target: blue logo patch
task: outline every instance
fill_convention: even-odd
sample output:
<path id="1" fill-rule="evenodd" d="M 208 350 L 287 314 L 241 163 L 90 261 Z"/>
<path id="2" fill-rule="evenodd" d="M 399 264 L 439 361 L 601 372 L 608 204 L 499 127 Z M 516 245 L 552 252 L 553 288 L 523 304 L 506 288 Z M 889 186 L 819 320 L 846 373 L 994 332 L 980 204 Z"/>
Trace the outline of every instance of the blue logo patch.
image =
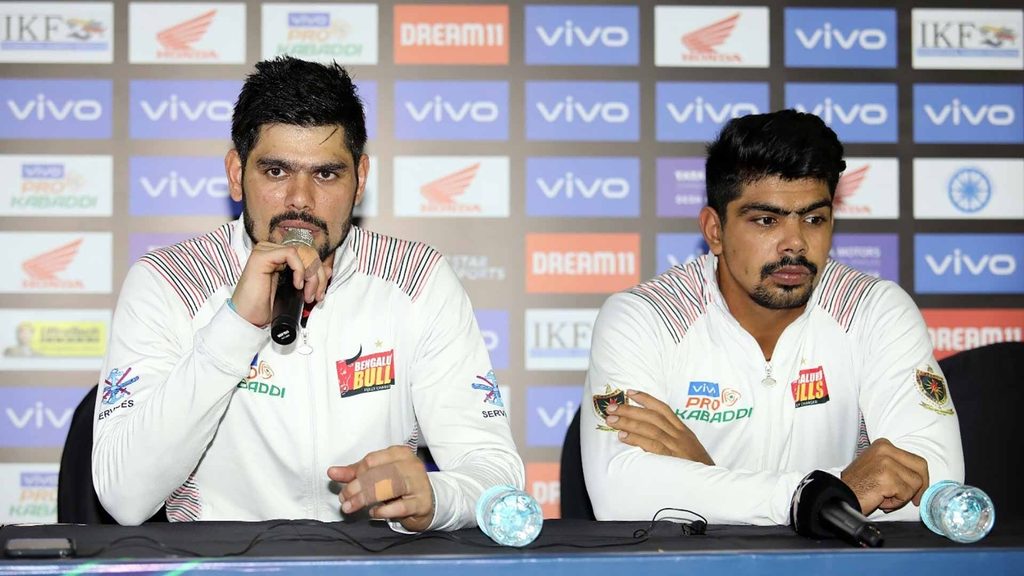
<path id="1" fill-rule="evenodd" d="M 1024 234 L 917 234 L 915 238 L 915 291 L 919 293 L 937 293 L 941 294 L 964 293 L 1024 294 L 1024 269 L 1020 268 L 1024 260 Z"/>
<path id="2" fill-rule="evenodd" d="M 700 233 L 659 233 L 656 238 L 656 273 L 661 273 L 672 267 L 686 264 L 700 257 L 708 252 L 708 247 Z"/>
<path id="3" fill-rule="evenodd" d="M 719 384 L 711 382 L 697 381 L 692 381 L 689 383 L 688 396 L 703 396 L 717 398 L 720 396 L 720 391 Z"/>
<path id="4" fill-rule="evenodd" d="M 897 64 L 896 23 L 896 13 L 894 9 L 841 9 L 785 8 L 785 65 L 789 67 L 853 68 L 895 68 Z"/>
<path id="5" fill-rule="evenodd" d="M 103 404 L 112 405 L 116 404 L 131 394 L 127 387 L 139 380 L 139 376 L 128 377 L 132 369 L 130 366 L 127 370 L 123 371 L 117 368 L 112 369 L 105 380 L 101 399 Z"/>
<path id="6" fill-rule="evenodd" d="M 504 369 L 508 368 L 509 345 L 508 341 L 509 329 L 509 318 L 507 310 L 476 309 L 475 314 L 478 325 L 494 369 Z"/>
<path id="7" fill-rule="evenodd" d="M 597 65 L 602 66 L 637 65 L 639 61 L 639 9 L 635 6 L 547 6 L 527 5 L 525 11 L 525 62 L 529 65 Z"/>
<path id="8" fill-rule="evenodd" d="M 526 82 L 526 136 L 530 140 L 573 141 L 637 141 L 639 137 L 640 110 L 639 105 L 639 84 L 635 82 L 603 82 L 582 81 L 578 82 Z"/>
<path id="9" fill-rule="evenodd" d="M 475 381 L 471 384 L 472 388 L 485 392 L 484 402 L 500 407 L 504 406 L 496 376 L 493 371 L 488 371 L 487 376 L 477 376 Z"/>
<path id="10" fill-rule="evenodd" d="M 234 103 L 242 84 L 236 81 L 160 80 L 135 80 L 130 82 L 130 134 L 132 139 L 212 139 L 223 140 L 229 136 Z"/>
<path id="11" fill-rule="evenodd" d="M 574 386 L 556 386 L 552 387 L 531 387 L 527 389 L 527 444 L 531 446 L 562 446 L 566 431 L 578 408 L 582 395 L 582 388 Z"/>
<path id="12" fill-rule="evenodd" d="M 640 163 L 638 158 L 594 157 L 532 157 L 527 159 L 526 170 L 526 208 L 528 216 L 603 217 L 636 217 L 640 215 Z"/>
<path id="13" fill-rule="evenodd" d="M 79 388 L 36 387 L 7 387 L 0 399 L 0 447 L 61 447 L 67 438 L 68 428 L 75 409 L 86 394 L 87 390 Z"/>
<path id="14" fill-rule="evenodd" d="M 508 140 L 508 82 L 395 82 L 395 130 L 397 138 L 403 140 Z"/>
<path id="15" fill-rule="evenodd" d="M 842 142 L 897 142 L 898 113 L 897 102 L 897 89 L 895 84 L 842 84 L 786 83 L 786 107 L 817 115 L 836 132 Z"/>
<path id="16" fill-rule="evenodd" d="M 112 80 L 54 80 L 0 79 L 0 138 L 9 139 L 106 139 L 112 136 Z"/>
<path id="17" fill-rule="evenodd" d="M 1015 85 L 954 84 L 915 84 L 914 89 L 914 142 L 927 143 L 1024 143 L 1024 122 L 1021 117 L 1024 112 L 1024 87 Z"/>
<path id="18" fill-rule="evenodd" d="M 769 108 L 769 85 L 763 82 L 747 83 L 722 83 L 658 82 L 656 88 L 656 108 L 657 140 L 670 142 L 685 141 L 707 142 L 714 139 L 722 127 L 728 120 L 745 115 L 766 112 Z"/>
<path id="19" fill-rule="evenodd" d="M 222 157 L 192 157 L 136 156 L 130 159 L 130 211 L 131 215 L 150 216 L 177 215 L 205 215 L 235 218 L 241 211 L 241 204 L 232 201 Z"/>
<path id="20" fill-rule="evenodd" d="M 965 213 L 973 213 L 982 210 L 989 202 L 992 196 L 992 184 L 986 173 L 980 169 L 972 167 L 967 167 L 959 170 L 951 177 L 948 186 L 948 196 L 954 207 Z"/>

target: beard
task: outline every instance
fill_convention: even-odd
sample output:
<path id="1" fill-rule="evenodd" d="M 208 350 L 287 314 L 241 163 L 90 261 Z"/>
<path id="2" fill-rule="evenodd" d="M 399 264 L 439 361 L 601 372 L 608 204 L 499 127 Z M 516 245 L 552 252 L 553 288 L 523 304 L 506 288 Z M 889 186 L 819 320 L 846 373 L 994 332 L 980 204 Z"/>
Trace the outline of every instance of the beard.
<path id="1" fill-rule="evenodd" d="M 274 228 L 284 221 L 291 220 L 298 220 L 313 225 L 320 229 L 323 234 L 323 242 L 315 247 L 322 262 L 327 260 L 347 238 L 352 226 L 351 214 L 355 203 L 353 197 L 353 204 L 342 224 L 340 236 L 336 241 L 332 241 L 326 222 L 306 212 L 288 211 L 275 215 L 270 221 L 267 228 L 267 238 L 269 239 Z M 259 242 L 255 233 L 255 223 L 249 212 L 243 185 L 242 196 L 242 211 L 244 228 L 250 239 L 254 245 Z"/>
<path id="2" fill-rule="evenodd" d="M 765 308 L 776 310 L 799 308 L 806 305 L 812 294 L 817 276 L 818 267 L 803 256 L 799 256 L 795 258 L 785 257 L 775 263 L 765 265 L 761 271 L 761 282 L 756 285 L 750 296 L 756 303 Z M 811 272 L 811 282 L 805 285 L 790 286 L 786 285 L 770 287 L 764 282 L 776 271 L 787 266 L 803 266 Z"/>

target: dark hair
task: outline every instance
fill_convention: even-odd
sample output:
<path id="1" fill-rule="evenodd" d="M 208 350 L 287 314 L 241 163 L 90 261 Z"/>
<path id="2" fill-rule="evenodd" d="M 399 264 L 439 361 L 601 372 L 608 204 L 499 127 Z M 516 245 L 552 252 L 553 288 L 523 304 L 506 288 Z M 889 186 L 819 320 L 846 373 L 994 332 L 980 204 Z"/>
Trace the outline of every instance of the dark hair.
<path id="1" fill-rule="evenodd" d="M 730 120 L 721 131 L 717 139 L 707 147 L 706 174 L 707 205 L 715 210 L 724 223 L 726 215 L 726 205 L 740 196 L 742 186 L 772 176 L 777 176 L 785 180 L 814 179 L 825 182 L 833 198 L 841 173 L 847 168 L 843 158 L 843 147 L 834 131 L 815 115 L 788 109 L 770 113 L 744 116 Z"/>
<path id="2" fill-rule="evenodd" d="M 244 168 L 249 154 L 257 144 L 260 130 L 263 125 L 276 123 L 309 127 L 338 125 L 344 129 L 345 143 L 356 163 L 361 156 L 367 139 L 363 106 L 353 82 L 347 71 L 336 63 L 328 65 L 283 56 L 270 60 L 262 61 L 256 64 L 256 71 L 248 76 L 241 90 L 233 111 L 231 136 Z"/>

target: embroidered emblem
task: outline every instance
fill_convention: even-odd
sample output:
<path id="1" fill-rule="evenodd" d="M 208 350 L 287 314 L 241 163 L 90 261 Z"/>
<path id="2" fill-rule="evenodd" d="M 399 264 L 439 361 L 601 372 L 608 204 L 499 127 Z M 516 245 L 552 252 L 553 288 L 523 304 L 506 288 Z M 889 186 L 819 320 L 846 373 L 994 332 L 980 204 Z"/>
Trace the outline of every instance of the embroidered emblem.
<path id="1" fill-rule="evenodd" d="M 609 385 L 606 384 L 604 394 L 593 394 L 593 405 L 596 415 L 600 418 L 602 422 L 606 421 L 608 414 L 608 408 L 613 405 L 617 406 L 626 404 L 626 397 L 624 391 L 618 389 L 614 389 Z M 607 431 L 613 431 L 615 430 L 606 424 L 599 423 L 596 429 Z"/>
<path id="2" fill-rule="evenodd" d="M 946 383 L 942 376 L 936 374 L 929 365 L 924 369 L 916 369 L 915 374 L 916 389 L 925 397 L 926 401 L 919 403 L 923 407 L 943 415 L 952 415 L 954 412 L 952 407 L 944 408 L 949 402 L 949 396 Z"/>

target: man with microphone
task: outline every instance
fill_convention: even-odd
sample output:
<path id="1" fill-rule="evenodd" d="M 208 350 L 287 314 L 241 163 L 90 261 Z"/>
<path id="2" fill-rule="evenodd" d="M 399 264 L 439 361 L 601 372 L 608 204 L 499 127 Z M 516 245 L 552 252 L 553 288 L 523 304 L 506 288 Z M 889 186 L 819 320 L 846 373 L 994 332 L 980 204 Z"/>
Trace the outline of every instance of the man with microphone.
<path id="1" fill-rule="evenodd" d="M 170 521 L 306 518 L 330 521 L 367 513 L 403 531 L 450 530 L 475 525 L 474 505 L 482 491 L 497 484 L 524 485 L 523 464 L 515 448 L 495 377 L 466 293 L 441 255 L 427 245 L 384 236 L 351 225 L 352 211 L 363 195 L 369 168 L 363 107 L 349 76 L 343 68 L 284 57 L 259 63 L 242 88 L 232 116 L 233 147 L 224 160 L 232 198 L 243 203 L 243 216 L 204 236 L 148 253 L 128 271 L 116 309 L 96 407 L 93 459 L 94 486 L 105 509 L 122 524 L 139 524 L 165 505 Z M 428 473 L 414 451 L 427 444 L 440 470 Z"/>
<path id="2" fill-rule="evenodd" d="M 597 519 L 647 520 L 663 507 L 684 508 L 703 514 L 711 523 L 790 524 L 792 511 L 816 494 L 850 502 L 863 514 L 883 513 L 888 519 L 916 519 L 921 496 L 930 483 L 945 479 L 963 481 L 964 465 L 957 418 L 920 312 L 906 293 L 895 283 L 874 278 L 829 259 L 833 228 L 833 197 L 844 166 L 843 148 L 834 132 L 816 116 L 786 110 L 731 120 L 708 148 L 706 175 L 708 204 L 699 215 L 699 226 L 711 252 L 608 299 L 595 325 L 581 418 L 582 459 L 589 493 Z M 846 513 L 827 506 L 825 516 Z"/>

